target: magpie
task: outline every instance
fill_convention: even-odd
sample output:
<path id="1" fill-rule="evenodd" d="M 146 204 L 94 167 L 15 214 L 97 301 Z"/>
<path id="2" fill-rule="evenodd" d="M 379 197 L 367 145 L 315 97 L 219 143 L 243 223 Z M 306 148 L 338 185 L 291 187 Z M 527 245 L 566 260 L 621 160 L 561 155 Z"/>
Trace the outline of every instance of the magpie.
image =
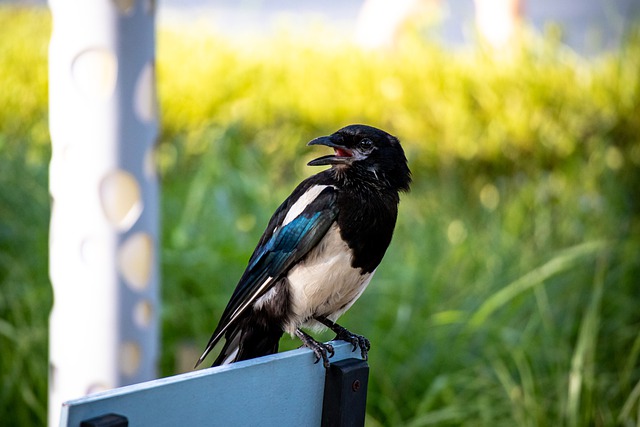
<path id="1" fill-rule="evenodd" d="M 331 344 L 318 342 L 300 328 L 320 331 L 329 327 L 336 335 L 336 339 L 352 343 L 354 352 L 359 346 L 363 360 L 367 358 L 371 343 L 364 337 L 353 333 L 334 322 L 352 306 L 368 285 L 391 241 L 398 213 L 399 192 L 409 192 L 411 175 L 403 149 L 398 139 L 384 131 L 367 125 L 355 124 L 344 127 L 331 135 L 314 139 L 306 145 L 321 145 L 331 147 L 335 153 L 311 160 L 309 166 L 332 166 L 304 180 L 278 208 L 270 220 L 251 257 L 196 367 L 200 364 L 221 339 L 225 342 L 212 366 L 221 365 L 277 353 L 280 339 L 285 332 L 298 338 L 315 353 L 317 363 L 321 358 L 326 369 L 334 352 Z"/>

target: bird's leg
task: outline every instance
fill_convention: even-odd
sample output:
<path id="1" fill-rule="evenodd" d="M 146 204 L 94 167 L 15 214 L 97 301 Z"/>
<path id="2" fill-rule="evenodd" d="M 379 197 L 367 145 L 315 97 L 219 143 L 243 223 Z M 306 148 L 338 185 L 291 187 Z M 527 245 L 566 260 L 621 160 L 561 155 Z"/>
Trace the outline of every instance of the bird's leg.
<path id="1" fill-rule="evenodd" d="M 330 368 L 329 367 L 329 358 L 334 356 L 334 350 L 332 344 L 327 344 L 321 343 L 317 341 L 309 335 L 299 329 L 296 329 L 295 333 L 305 346 L 312 350 L 316 356 L 315 364 L 321 359 L 323 360 L 323 364 L 326 369 Z"/>
<path id="2" fill-rule="evenodd" d="M 361 352 L 362 358 L 367 361 L 368 353 L 370 349 L 370 341 L 366 337 L 352 333 L 345 328 L 330 320 L 324 316 L 319 316 L 314 319 L 330 328 L 334 332 L 337 334 L 336 339 L 352 343 L 354 352 L 359 345 Z"/>

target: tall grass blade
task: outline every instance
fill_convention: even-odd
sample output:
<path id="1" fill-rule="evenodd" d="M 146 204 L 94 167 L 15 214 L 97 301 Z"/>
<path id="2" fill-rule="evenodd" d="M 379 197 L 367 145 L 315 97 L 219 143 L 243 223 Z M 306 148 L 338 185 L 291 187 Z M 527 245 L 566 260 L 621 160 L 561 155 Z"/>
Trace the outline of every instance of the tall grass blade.
<path id="1" fill-rule="evenodd" d="M 605 273 L 608 266 L 608 258 L 605 253 L 598 257 L 591 298 L 583 317 L 575 350 L 571 362 L 568 385 L 567 414 L 567 425 L 571 427 L 581 425 L 581 415 L 585 417 L 587 409 L 592 407 L 587 400 L 593 398 L 591 394 L 595 386 L 595 369 L 594 365 L 597 340 L 600 323 L 600 308 L 603 295 Z M 587 402 L 581 408 L 581 397 L 584 391 L 584 398 Z"/>
<path id="2" fill-rule="evenodd" d="M 485 301 L 470 319 L 468 324 L 470 328 L 477 329 L 497 310 L 519 295 L 555 275 L 574 267 L 577 262 L 601 250 L 606 246 L 606 242 L 602 241 L 592 241 L 569 248 L 564 251 L 543 265 L 533 270 L 516 280 L 512 282 L 499 291 L 494 294 Z"/>

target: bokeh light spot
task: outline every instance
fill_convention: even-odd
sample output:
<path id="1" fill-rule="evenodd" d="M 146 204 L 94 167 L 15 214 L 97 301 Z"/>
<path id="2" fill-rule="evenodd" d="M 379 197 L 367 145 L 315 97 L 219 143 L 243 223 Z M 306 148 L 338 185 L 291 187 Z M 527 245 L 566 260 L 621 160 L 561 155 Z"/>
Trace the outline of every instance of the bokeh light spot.
<path id="1" fill-rule="evenodd" d="M 118 230 L 126 230 L 130 228 L 139 217 L 142 211 L 142 205 L 140 188 L 138 183 L 134 176 L 126 171 L 118 170 L 107 175 L 102 181 L 100 187 L 100 198 L 105 215 L 109 222 Z"/>
<path id="2" fill-rule="evenodd" d="M 453 220 L 449 225 L 447 229 L 447 237 L 451 244 L 456 245 L 462 243 L 466 239 L 467 235 L 467 230 L 464 224 L 461 220 Z"/>
<path id="3" fill-rule="evenodd" d="M 157 102 L 155 94 L 155 71 L 153 62 L 148 62 L 143 68 L 136 82 L 134 97 L 134 110 L 137 116 L 142 122 L 149 123 L 155 120 L 157 116 Z"/>
<path id="4" fill-rule="evenodd" d="M 499 204 L 500 198 L 499 192 L 496 186 L 492 184 L 485 184 L 480 191 L 479 197 L 482 204 L 485 208 L 491 211 L 495 210 Z"/>
<path id="5" fill-rule="evenodd" d="M 140 300 L 135 306 L 133 312 L 133 318 L 136 325 L 141 328 L 145 328 L 149 326 L 153 317 L 153 306 L 151 302 L 147 300 Z"/>
<path id="6" fill-rule="evenodd" d="M 136 343 L 131 341 L 123 342 L 120 352 L 120 368 L 122 373 L 126 376 L 130 377 L 134 375 L 139 369 L 142 356 L 142 351 L 140 345 Z"/>
<path id="7" fill-rule="evenodd" d="M 127 284 L 134 290 L 141 291 L 147 288 L 151 275 L 154 259 L 154 251 L 152 239 L 147 233 L 136 233 L 128 238 L 119 249 L 118 254 L 118 267 Z"/>
<path id="8" fill-rule="evenodd" d="M 72 76 L 75 84 L 82 93 L 91 98 L 105 100 L 112 96 L 116 85 L 117 75 L 117 58 L 110 50 L 103 48 L 96 48 L 83 51 L 73 60 L 72 67 Z"/>
<path id="9" fill-rule="evenodd" d="M 624 162 L 624 159 L 622 154 L 618 148 L 612 146 L 607 148 L 605 155 L 605 160 L 607 167 L 613 170 L 619 170 L 622 166 Z"/>

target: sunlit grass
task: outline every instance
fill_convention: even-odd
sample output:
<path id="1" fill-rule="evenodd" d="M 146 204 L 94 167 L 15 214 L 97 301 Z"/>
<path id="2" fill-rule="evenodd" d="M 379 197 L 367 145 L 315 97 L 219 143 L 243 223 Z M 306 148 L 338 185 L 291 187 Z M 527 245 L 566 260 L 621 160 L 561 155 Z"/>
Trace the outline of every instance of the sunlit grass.
<path id="1" fill-rule="evenodd" d="M 369 425 L 532 425 L 637 425 L 640 395 L 640 312 L 638 308 L 640 180 L 640 45 L 636 36 L 620 54 L 585 60 L 550 42 L 537 40 L 513 56 L 498 58 L 484 51 L 449 52 L 409 34 L 390 52 L 361 52 L 318 29 L 318 39 L 292 41 L 285 33 L 248 45 L 239 45 L 200 31 L 160 31 L 157 56 L 163 132 L 157 155 L 162 179 L 163 375 L 175 373 L 178 350 L 185 344 L 205 344 L 271 213 L 301 179 L 316 171 L 303 165 L 318 152 L 305 146 L 307 140 L 352 122 L 366 122 L 386 129 L 402 138 L 414 175 L 413 192 L 403 196 L 395 238 L 371 286 L 341 322 L 372 340 L 368 419 Z M 52 299 L 47 274 L 48 195 L 47 191 L 46 50 L 49 27 L 48 14 L 0 9 L 0 20 L 6 35 L 0 45 L 0 219 L 0 419 L 19 425 L 44 424 L 46 408 L 47 318 Z M 283 349 L 299 345 L 285 338 Z"/>

